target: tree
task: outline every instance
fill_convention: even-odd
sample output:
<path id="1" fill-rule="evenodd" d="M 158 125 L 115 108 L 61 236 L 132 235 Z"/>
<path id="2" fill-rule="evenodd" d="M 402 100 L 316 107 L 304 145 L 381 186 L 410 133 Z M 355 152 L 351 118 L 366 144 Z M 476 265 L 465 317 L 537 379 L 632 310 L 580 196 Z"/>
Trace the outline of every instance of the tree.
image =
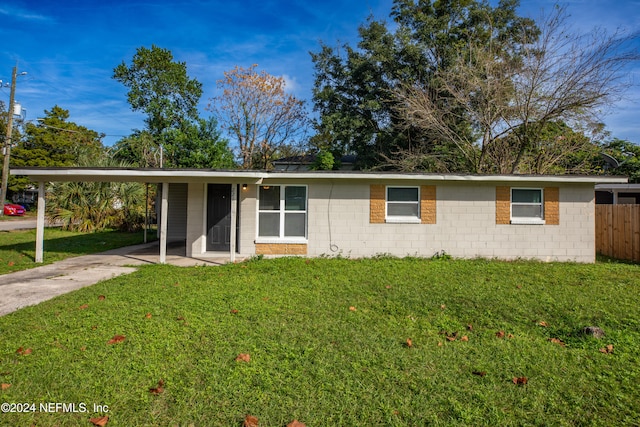
<path id="1" fill-rule="evenodd" d="M 418 127 L 406 126 L 406 122 L 396 113 L 400 101 L 393 94 L 401 84 L 429 87 L 428 95 L 444 104 L 448 96 L 443 88 L 432 84 L 434 73 L 454 67 L 456 55 L 472 44 L 484 45 L 493 37 L 504 50 L 517 46 L 520 27 L 534 34 L 536 30 L 534 21 L 516 16 L 517 0 L 502 0 L 495 9 L 485 1 L 462 0 L 434 1 L 394 0 L 391 16 L 397 25 L 394 33 L 390 32 L 385 23 L 371 19 L 359 29 L 360 39 L 357 50 L 347 45 L 335 49 L 323 44 L 320 52 L 312 54 L 316 75 L 314 90 L 314 102 L 320 118 L 316 125 L 318 133 L 325 136 L 330 135 L 334 141 L 333 154 L 357 153 L 361 167 L 398 167 L 390 161 L 418 146 L 425 156 L 409 159 L 408 167 L 445 171 L 459 171 L 469 167 L 462 156 L 447 156 L 454 144 Z M 471 134 L 468 122 L 451 117 L 457 133 Z"/>
<path id="2" fill-rule="evenodd" d="M 619 165 L 618 167 L 607 169 L 607 173 L 626 176 L 628 177 L 630 183 L 640 183 L 640 146 L 629 141 L 616 138 L 603 143 L 601 147 L 603 152 L 616 159 Z"/>
<path id="3" fill-rule="evenodd" d="M 240 160 L 244 169 L 270 168 L 272 159 L 276 153 L 299 145 L 306 134 L 307 118 L 304 102 L 285 92 L 285 78 L 272 76 L 265 72 L 257 72 L 255 64 L 248 68 L 238 67 L 224 73 L 225 78 L 218 81 L 218 88 L 222 90 L 222 95 L 211 99 L 207 109 L 216 113 L 224 129 L 237 140 Z"/>
<path id="4" fill-rule="evenodd" d="M 102 135 L 92 130 L 69 121 L 69 111 L 56 105 L 50 111 L 44 110 L 45 117 L 36 124 L 28 123 L 25 128 L 24 135 L 20 140 L 16 148 L 12 150 L 11 164 L 12 168 L 27 167 L 60 167 L 76 165 L 80 158 L 93 159 L 96 163 L 103 153 Z M 21 191 L 29 185 L 30 181 L 25 177 L 17 177 L 11 176 L 9 185 L 10 191 Z M 95 166 L 89 162 L 88 166 Z"/>
<path id="5" fill-rule="evenodd" d="M 531 32 L 521 29 L 517 48 L 505 50 L 497 34 L 484 44 L 469 43 L 469 47 L 452 58 L 452 67 L 435 71 L 428 84 L 414 83 L 404 84 L 395 92 L 399 103 L 398 111 L 407 127 L 418 127 L 442 140 L 453 141 L 458 152 L 465 160 L 472 172 L 487 173 L 527 173 L 574 172 L 569 165 L 579 151 L 586 158 L 591 147 L 584 138 L 576 137 L 574 130 L 593 122 L 599 108 L 610 106 L 626 86 L 621 72 L 627 64 L 640 58 L 637 52 L 628 48 L 628 43 L 638 36 L 608 35 L 600 31 L 579 35 L 569 32 L 564 8 L 559 7 L 540 23 L 539 31 Z M 456 123 L 461 121 L 467 122 L 472 130 L 468 133 L 459 132 Z M 446 102 L 432 93 L 433 86 L 441 88 L 446 95 Z M 566 164 L 567 169 L 557 169 L 560 164 Z"/>
<path id="6" fill-rule="evenodd" d="M 133 167 L 148 168 L 156 168 L 160 167 L 162 157 L 160 146 L 155 142 L 153 137 L 149 131 L 143 130 L 144 131 L 136 130 L 132 134 L 116 142 L 110 149 L 111 156 L 117 161 L 125 162 Z"/>
<path id="7" fill-rule="evenodd" d="M 129 67 L 123 62 L 114 69 L 113 78 L 120 82 L 128 88 L 127 98 L 132 110 L 146 113 L 146 129 L 158 145 L 162 143 L 162 139 L 166 130 L 179 128 L 186 120 L 198 120 L 197 105 L 202 94 L 202 84 L 195 79 L 190 79 L 187 74 L 186 63 L 182 62 L 174 62 L 172 53 L 168 50 L 152 45 L 151 50 L 143 47 L 138 48 Z"/>
<path id="8" fill-rule="evenodd" d="M 136 131 L 131 135 L 120 140 L 111 148 L 112 157 L 117 160 L 126 162 L 135 167 L 160 167 L 161 159 L 164 167 L 175 168 L 231 168 L 235 167 L 233 153 L 228 146 L 228 141 L 222 137 L 214 117 L 208 119 L 186 120 L 177 128 L 173 128 L 166 131 L 163 137 L 164 141 L 162 151 L 148 131 Z"/>
<path id="9" fill-rule="evenodd" d="M 212 117 L 207 120 L 203 119 L 185 123 L 180 129 L 172 129 L 167 133 L 165 153 L 167 165 L 176 168 L 231 168 L 235 166 L 233 153 L 228 146 L 228 140 L 221 137 L 221 133 L 217 128 L 217 120 Z"/>

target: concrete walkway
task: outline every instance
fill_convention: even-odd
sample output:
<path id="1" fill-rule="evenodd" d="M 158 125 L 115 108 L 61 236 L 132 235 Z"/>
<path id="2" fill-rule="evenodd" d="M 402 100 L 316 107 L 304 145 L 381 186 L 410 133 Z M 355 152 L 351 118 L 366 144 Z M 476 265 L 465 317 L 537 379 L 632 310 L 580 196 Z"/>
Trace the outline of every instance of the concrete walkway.
<path id="1" fill-rule="evenodd" d="M 116 249 L 101 253 L 70 258 L 65 260 L 23 271 L 0 275 L 0 316 L 7 314 L 24 307 L 36 304 L 62 294 L 84 287 L 92 285 L 100 281 L 136 271 L 135 266 L 158 263 L 159 259 L 159 247 L 157 242 L 139 245 Z M 228 262 L 229 257 L 222 256 L 218 258 L 188 258 L 184 256 L 184 246 L 167 248 L 167 263 L 179 266 L 189 266 L 204 265 L 217 266 Z"/>

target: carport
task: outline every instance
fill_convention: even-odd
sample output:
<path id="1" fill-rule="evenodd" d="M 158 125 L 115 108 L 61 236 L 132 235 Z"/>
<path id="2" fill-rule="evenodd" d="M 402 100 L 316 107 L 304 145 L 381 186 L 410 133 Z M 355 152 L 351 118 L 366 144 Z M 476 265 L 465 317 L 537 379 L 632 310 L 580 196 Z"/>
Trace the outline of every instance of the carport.
<path id="1" fill-rule="evenodd" d="M 12 175 L 26 176 L 38 184 L 36 240 L 35 260 L 38 264 L 43 262 L 44 248 L 45 205 L 45 185 L 49 182 L 135 182 L 149 184 L 161 184 L 159 236 L 159 263 L 166 264 L 169 231 L 168 227 L 169 219 L 172 214 L 169 204 L 170 198 L 169 191 L 171 184 L 190 184 L 194 183 L 209 184 L 224 184 L 230 186 L 230 218 L 229 261 L 234 263 L 236 254 L 238 195 L 238 185 L 255 184 L 261 183 L 264 172 L 252 171 L 233 171 L 182 169 L 178 170 L 164 169 L 118 168 L 21 168 L 11 170 Z M 186 256 L 190 256 L 188 247 Z"/>

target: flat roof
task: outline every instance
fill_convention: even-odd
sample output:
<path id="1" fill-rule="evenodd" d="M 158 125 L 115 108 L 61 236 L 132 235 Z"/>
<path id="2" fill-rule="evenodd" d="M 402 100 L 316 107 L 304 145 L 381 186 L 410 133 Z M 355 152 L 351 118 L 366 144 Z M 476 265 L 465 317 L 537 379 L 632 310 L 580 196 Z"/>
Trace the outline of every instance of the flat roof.
<path id="1" fill-rule="evenodd" d="M 594 175 L 480 175 L 388 172 L 344 171 L 267 171 L 245 170 L 181 169 L 117 168 L 60 167 L 54 168 L 23 167 L 11 169 L 11 175 L 27 176 L 35 181 L 53 182 L 70 181 L 138 182 L 155 183 L 167 182 L 171 183 L 184 182 L 252 183 L 256 184 L 264 181 L 289 180 L 337 180 L 402 181 L 500 182 L 516 182 L 520 183 L 535 182 L 588 183 L 597 184 L 627 184 L 627 177 Z"/>

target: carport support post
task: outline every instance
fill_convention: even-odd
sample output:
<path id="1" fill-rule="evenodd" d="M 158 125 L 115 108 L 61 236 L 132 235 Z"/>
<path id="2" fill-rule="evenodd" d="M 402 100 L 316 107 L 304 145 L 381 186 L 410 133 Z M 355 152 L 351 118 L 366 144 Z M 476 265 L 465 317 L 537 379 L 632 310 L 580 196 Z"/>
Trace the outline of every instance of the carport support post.
<path id="1" fill-rule="evenodd" d="M 236 217 L 237 213 L 238 193 L 236 184 L 231 184 L 231 210 L 230 215 L 231 219 L 230 230 L 230 261 L 231 263 L 235 262 L 236 244 L 237 233 L 236 231 L 237 221 Z"/>
<path id="2" fill-rule="evenodd" d="M 165 182 L 162 185 L 161 215 L 160 232 L 160 253 L 159 260 L 160 264 L 166 264 L 167 237 L 168 211 L 168 201 L 169 183 Z"/>
<path id="3" fill-rule="evenodd" d="M 37 218 L 36 229 L 36 237 L 35 260 L 36 263 L 43 263 L 43 254 L 44 250 L 43 246 L 44 238 L 45 209 L 45 183 L 41 181 L 38 184 Z"/>

